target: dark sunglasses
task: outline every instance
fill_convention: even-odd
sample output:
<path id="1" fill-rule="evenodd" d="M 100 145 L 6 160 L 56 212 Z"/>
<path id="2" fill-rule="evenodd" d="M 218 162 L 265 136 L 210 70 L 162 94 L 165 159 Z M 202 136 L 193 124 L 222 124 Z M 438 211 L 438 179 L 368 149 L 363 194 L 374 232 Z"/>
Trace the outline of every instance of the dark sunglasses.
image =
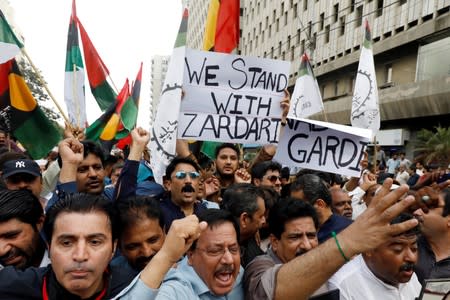
<path id="1" fill-rule="evenodd" d="M 278 180 L 277 179 L 281 181 L 282 177 L 280 176 L 272 175 L 268 176 L 270 175 L 266 176 L 265 176 L 270 182 L 274 183 Z"/>
<path id="2" fill-rule="evenodd" d="M 200 174 L 198 172 L 194 171 L 190 172 L 182 171 L 178 171 L 177 173 L 176 171 L 175 177 L 178 179 L 185 179 L 187 175 L 189 175 L 191 179 L 196 179 L 200 177 Z"/>

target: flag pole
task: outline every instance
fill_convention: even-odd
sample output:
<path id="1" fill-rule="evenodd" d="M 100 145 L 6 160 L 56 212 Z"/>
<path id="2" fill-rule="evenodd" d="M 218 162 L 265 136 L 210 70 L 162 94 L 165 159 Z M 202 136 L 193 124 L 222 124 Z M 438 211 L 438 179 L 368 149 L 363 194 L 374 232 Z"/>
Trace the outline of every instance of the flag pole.
<path id="1" fill-rule="evenodd" d="M 327 115 L 325 112 L 324 108 L 322 111 L 324 117 L 324 121 L 327 122 L 328 122 Z"/>
<path id="2" fill-rule="evenodd" d="M 108 74 L 109 79 L 110 79 L 112 84 L 114 88 L 116 93 L 119 94 L 119 92 L 111 76 Z"/>
<path id="3" fill-rule="evenodd" d="M 20 48 L 23 54 L 27 59 L 31 65 L 37 76 L 41 84 L 45 89 L 52 100 L 61 114 L 65 121 L 71 129 L 71 125 L 68 118 L 56 100 L 53 95 L 50 91 L 47 85 L 40 74 L 39 70 L 37 69 L 24 48 Z"/>
<path id="4" fill-rule="evenodd" d="M 376 176 L 377 168 L 377 151 L 376 136 L 373 137 L 374 151 L 373 166 L 374 173 Z"/>
<path id="5" fill-rule="evenodd" d="M 72 92 L 75 106 L 76 108 L 76 125 L 77 127 L 82 127 L 82 125 L 80 126 L 80 105 L 77 92 L 76 90 L 77 86 L 76 64 L 74 62 L 73 67 L 73 74 L 74 72 L 73 81 Z"/>

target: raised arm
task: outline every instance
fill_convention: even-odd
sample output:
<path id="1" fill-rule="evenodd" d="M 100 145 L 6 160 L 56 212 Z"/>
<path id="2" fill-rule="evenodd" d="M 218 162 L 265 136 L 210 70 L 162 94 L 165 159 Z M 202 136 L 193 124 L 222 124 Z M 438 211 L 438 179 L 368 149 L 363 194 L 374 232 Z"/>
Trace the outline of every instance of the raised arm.
<path id="1" fill-rule="evenodd" d="M 137 175 L 141 158 L 146 147 L 150 139 L 150 133 L 139 126 L 131 131 L 132 142 L 130 147 L 130 151 L 128 157 L 120 174 L 115 188 L 113 197 L 114 201 L 123 200 L 127 198 L 136 194 L 137 184 Z"/>
<path id="2" fill-rule="evenodd" d="M 277 275 L 277 283 L 275 291 L 275 299 L 306 299 L 337 271 L 346 261 L 342 253 L 348 258 L 377 247 L 392 237 L 417 225 L 417 220 L 413 219 L 399 224 L 389 225 L 390 221 L 414 202 L 414 198 L 409 196 L 398 202 L 399 198 L 407 192 L 408 188 L 405 184 L 389 193 L 392 180 L 388 178 L 384 183 L 382 188 L 366 211 L 349 226 L 337 236 L 341 250 L 338 249 L 338 244 L 334 239 L 330 239 L 316 248 L 282 266 Z M 296 281 L 299 284 L 291 284 Z"/>

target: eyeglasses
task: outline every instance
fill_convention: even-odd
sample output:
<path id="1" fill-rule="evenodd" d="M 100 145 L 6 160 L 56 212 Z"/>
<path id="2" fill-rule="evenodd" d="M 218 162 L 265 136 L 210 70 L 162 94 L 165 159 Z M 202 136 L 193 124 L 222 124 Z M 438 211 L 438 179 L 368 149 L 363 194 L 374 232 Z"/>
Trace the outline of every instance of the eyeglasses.
<path id="1" fill-rule="evenodd" d="M 176 171 L 175 177 L 178 179 L 185 179 L 188 174 L 191 179 L 196 179 L 200 177 L 200 174 L 198 172 L 194 171 L 190 172 L 182 171 L 178 171 L 177 173 Z"/>
<path id="2" fill-rule="evenodd" d="M 196 250 L 199 250 L 205 252 L 208 256 L 215 257 L 220 257 L 224 255 L 226 251 L 230 252 L 231 255 L 237 255 L 240 253 L 240 249 L 238 245 L 234 246 L 233 246 L 226 248 L 210 248 L 204 249 L 200 248 L 196 248 Z"/>
<path id="3" fill-rule="evenodd" d="M 272 175 L 269 175 L 265 176 L 270 182 L 274 183 L 278 180 L 277 179 L 281 181 L 282 177 L 280 176 Z"/>

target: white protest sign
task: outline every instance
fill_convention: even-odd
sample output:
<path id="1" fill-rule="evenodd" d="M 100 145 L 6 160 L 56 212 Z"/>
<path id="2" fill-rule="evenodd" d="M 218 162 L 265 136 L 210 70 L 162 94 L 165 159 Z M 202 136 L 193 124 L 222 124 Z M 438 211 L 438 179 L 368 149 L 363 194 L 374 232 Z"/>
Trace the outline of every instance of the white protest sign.
<path id="1" fill-rule="evenodd" d="M 279 131 L 281 119 L 277 118 L 269 118 L 247 117 L 236 115 L 226 115 L 210 114 L 191 112 L 193 113 L 185 112 L 183 118 L 179 118 L 179 137 L 183 139 L 201 139 L 220 142 L 229 141 L 236 143 L 248 143 L 248 141 L 255 141 L 259 144 L 274 144 L 278 142 L 279 136 Z"/>
<path id="2" fill-rule="evenodd" d="M 206 140 L 237 143 L 257 143 L 261 144 L 276 143 L 278 139 L 279 122 L 282 114 L 280 102 L 284 97 L 284 91 L 287 87 L 290 62 L 228 54 L 186 49 L 183 86 L 185 93 L 181 105 L 179 124 L 178 137 L 184 139 Z"/>
<path id="3" fill-rule="evenodd" d="M 366 145 L 370 142 L 371 134 L 370 130 L 330 123 L 303 119 L 289 119 L 279 142 L 276 154 L 274 159 L 284 165 L 295 166 L 303 168 L 328 172 L 350 176 L 360 176 L 360 168 L 359 163 L 363 156 Z"/>

